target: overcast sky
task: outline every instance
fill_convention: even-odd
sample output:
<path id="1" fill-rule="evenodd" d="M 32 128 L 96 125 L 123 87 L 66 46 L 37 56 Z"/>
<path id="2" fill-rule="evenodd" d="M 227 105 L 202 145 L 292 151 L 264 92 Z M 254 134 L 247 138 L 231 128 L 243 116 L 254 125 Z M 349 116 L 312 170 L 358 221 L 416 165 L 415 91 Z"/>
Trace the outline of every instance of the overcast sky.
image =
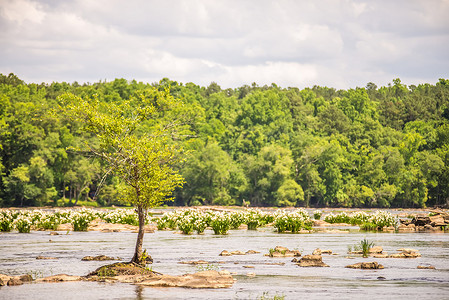
<path id="1" fill-rule="evenodd" d="M 370 81 L 380 86 L 388 84 L 395 78 L 400 78 L 404 84 L 436 83 L 439 78 L 449 78 L 449 0 L 359 1 L 352 0 L 312 1 L 178 0 L 70 0 L 64 1 L 42 0 L 0 0 L 0 73 L 6 75 L 12 72 L 27 82 L 94 82 L 119 78 L 134 79 L 145 82 L 156 82 L 165 77 L 185 83 L 190 82 L 204 86 L 213 81 L 225 88 L 237 87 L 254 82 L 260 85 L 275 83 L 282 87 L 294 86 L 301 88 L 318 85 L 345 89 L 364 86 Z"/>

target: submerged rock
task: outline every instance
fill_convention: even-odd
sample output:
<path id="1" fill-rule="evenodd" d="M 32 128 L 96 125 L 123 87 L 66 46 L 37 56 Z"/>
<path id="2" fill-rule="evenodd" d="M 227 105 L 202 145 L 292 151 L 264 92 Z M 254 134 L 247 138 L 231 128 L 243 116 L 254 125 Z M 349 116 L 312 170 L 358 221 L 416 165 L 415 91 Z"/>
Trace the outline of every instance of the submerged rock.
<path id="1" fill-rule="evenodd" d="M 112 260 L 116 260 L 116 258 L 107 256 L 105 255 L 101 255 L 97 256 L 86 256 L 81 259 L 83 261 L 103 261 Z"/>
<path id="2" fill-rule="evenodd" d="M 187 264 L 194 265 L 205 264 L 209 264 L 209 262 L 203 260 L 200 260 L 196 261 L 182 261 L 178 263 L 181 264 Z"/>
<path id="3" fill-rule="evenodd" d="M 298 264 L 296 265 L 303 267 L 330 267 L 322 261 L 322 256 L 320 255 L 305 255 L 300 259 Z"/>
<path id="4" fill-rule="evenodd" d="M 51 276 L 47 277 L 35 279 L 37 280 L 34 282 L 58 282 L 77 281 L 81 281 L 83 277 L 79 276 L 73 276 L 65 274 L 59 274 Z"/>
<path id="5" fill-rule="evenodd" d="M 436 269 L 435 266 L 429 265 L 431 266 L 426 266 L 421 265 L 417 266 L 417 269 Z"/>
<path id="6" fill-rule="evenodd" d="M 39 260 L 50 260 L 59 259 L 56 257 L 51 257 L 41 256 L 37 256 L 36 259 Z"/>
<path id="7" fill-rule="evenodd" d="M 234 282 L 233 277 L 227 272 L 220 272 L 211 270 L 209 271 L 205 271 L 192 274 L 187 274 L 179 276 L 163 275 L 159 275 L 153 276 L 135 284 L 144 286 L 159 287 L 173 287 L 196 288 L 228 288 L 232 286 Z"/>
<path id="8" fill-rule="evenodd" d="M 346 266 L 345 268 L 362 269 L 384 269 L 384 266 L 375 262 L 360 262 L 362 263 L 358 263 Z"/>

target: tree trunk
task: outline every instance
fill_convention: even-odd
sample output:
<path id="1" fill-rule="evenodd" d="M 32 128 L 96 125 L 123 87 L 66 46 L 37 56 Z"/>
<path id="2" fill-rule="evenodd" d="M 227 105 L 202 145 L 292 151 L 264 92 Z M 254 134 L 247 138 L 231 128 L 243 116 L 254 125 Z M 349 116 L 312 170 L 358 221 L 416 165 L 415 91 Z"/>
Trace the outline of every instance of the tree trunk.
<path id="1" fill-rule="evenodd" d="M 135 252 L 131 262 L 139 264 L 145 264 L 146 262 L 142 260 L 142 254 L 143 252 L 142 247 L 144 234 L 145 218 L 146 212 L 141 205 L 138 205 L 137 208 L 138 217 L 139 221 L 139 228 L 138 235 L 136 243 Z"/>

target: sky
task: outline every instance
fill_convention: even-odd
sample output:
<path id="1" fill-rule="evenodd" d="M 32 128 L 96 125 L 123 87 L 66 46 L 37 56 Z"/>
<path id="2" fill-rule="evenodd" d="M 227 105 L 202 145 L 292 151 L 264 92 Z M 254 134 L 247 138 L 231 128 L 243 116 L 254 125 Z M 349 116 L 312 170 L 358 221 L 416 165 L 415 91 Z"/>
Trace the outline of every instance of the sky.
<path id="1" fill-rule="evenodd" d="M 383 87 L 398 77 L 405 84 L 436 83 L 439 78 L 449 79 L 449 0 L 378 0 L 374 1 L 338 0 L 303 1 L 299 0 L 251 0 L 78 0 L 0 0 L 0 74 L 13 73 L 28 83 L 74 82 L 91 83 L 118 78 L 153 83 L 165 78 L 184 83 L 192 82 L 203 87 L 215 81 L 223 88 L 236 88 L 253 82 L 261 86 L 274 83 L 279 86 L 304 88 L 316 85 L 345 89 L 365 86 L 369 81 Z"/>

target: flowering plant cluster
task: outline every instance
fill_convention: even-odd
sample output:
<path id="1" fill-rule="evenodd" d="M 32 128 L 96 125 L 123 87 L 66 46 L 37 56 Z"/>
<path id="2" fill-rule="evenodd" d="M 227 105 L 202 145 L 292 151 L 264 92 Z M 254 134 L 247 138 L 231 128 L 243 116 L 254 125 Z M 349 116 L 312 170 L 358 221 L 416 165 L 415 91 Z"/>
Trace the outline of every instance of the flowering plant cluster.
<path id="1" fill-rule="evenodd" d="M 109 211 L 108 211 L 101 214 L 100 218 L 106 222 L 108 223 L 115 224 L 126 224 L 131 225 L 138 226 L 139 222 L 137 213 L 132 209 L 128 209 L 121 208 Z"/>
<path id="2" fill-rule="evenodd" d="M 379 229 L 390 226 L 396 226 L 397 222 L 396 218 L 389 212 L 381 210 L 378 210 L 372 214 L 369 214 L 363 211 L 358 211 L 350 213 L 342 212 L 335 214 L 331 213 L 325 216 L 324 220 L 329 223 L 345 223 L 355 225 L 363 225 L 368 223 L 373 224 Z"/>
<path id="3" fill-rule="evenodd" d="M 298 232 L 303 229 L 310 230 L 312 226 L 312 222 L 307 212 L 303 209 L 299 209 L 291 211 L 283 210 L 279 210 L 275 213 L 274 218 L 274 223 L 273 225 L 277 230 L 280 233 L 287 231 L 294 233 Z"/>

